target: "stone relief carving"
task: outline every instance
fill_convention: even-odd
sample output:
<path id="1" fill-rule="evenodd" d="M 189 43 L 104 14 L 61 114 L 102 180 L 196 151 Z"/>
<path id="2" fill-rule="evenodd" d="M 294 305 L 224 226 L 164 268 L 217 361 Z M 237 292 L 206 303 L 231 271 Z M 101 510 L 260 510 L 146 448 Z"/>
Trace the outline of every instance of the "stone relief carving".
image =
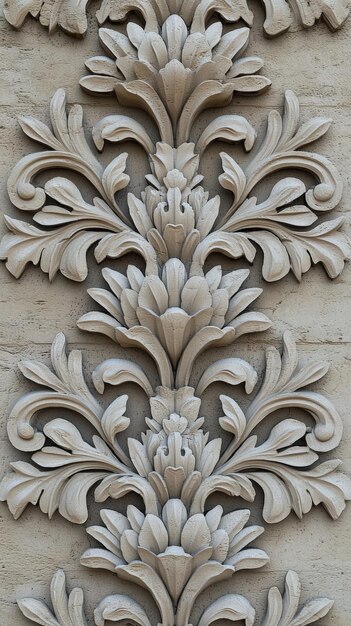
<path id="1" fill-rule="evenodd" d="M 225 21 L 234 22 L 242 20 L 250 27 L 253 22 L 253 13 L 249 8 L 246 0 L 211 0 L 133 0 L 119 0 L 117 4 L 110 0 L 102 0 L 100 8 L 95 14 L 100 25 L 108 20 L 117 22 L 125 19 L 132 10 L 140 14 L 146 23 L 147 30 L 157 32 L 159 26 L 172 14 L 178 14 L 194 32 L 200 31 L 208 17 L 213 13 L 221 15 Z M 266 35 L 273 37 L 286 32 L 294 22 L 294 14 L 297 13 L 299 23 L 306 28 L 313 26 L 321 17 L 331 30 L 338 30 L 349 15 L 349 4 L 347 0 L 316 0 L 312 3 L 308 0 L 263 0 L 266 17 L 263 27 Z M 87 6 L 90 0 L 7 0 L 4 8 L 5 18 L 16 28 L 20 28 L 28 14 L 39 19 L 41 24 L 49 29 L 50 34 L 58 27 L 70 34 L 79 36 L 85 34 L 87 27 Z"/>
<path id="2" fill-rule="evenodd" d="M 333 605 L 332 601 L 322 598 L 307 603 L 303 608 L 299 609 L 301 589 L 299 578 L 295 572 L 289 571 L 286 578 L 283 597 L 278 588 L 274 587 L 270 589 L 267 600 L 267 613 L 261 626 L 306 626 L 325 616 Z M 28 598 L 21 600 L 19 606 L 24 615 L 34 622 L 46 626 L 87 626 L 83 606 L 84 599 L 82 590 L 75 588 L 68 596 L 65 587 L 65 576 L 63 571 L 58 571 L 53 578 L 51 584 L 51 597 L 53 613 L 44 602 Z M 132 623 L 142 626 L 151 626 L 149 619 L 143 608 L 134 600 L 128 597 L 120 595 L 107 597 L 99 604 L 94 613 L 96 626 L 103 626 L 108 621 Z M 199 626 L 207 626 L 221 619 L 233 621 L 244 621 L 245 626 L 252 626 L 255 622 L 255 611 L 248 601 L 240 595 L 229 594 L 216 601 L 205 611 L 198 622 Z"/>
<path id="3" fill-rule="evenodd" d="M 32 453 L 32 463 L 19 460 L 1 482 L 0 493 L 16 519 L 30 503 L 51 517 L 56 511 L 73 523 L 84 524 L 88 519 L 87 493 L 94 487 L 95 502 L 121 498 L 134 491 L 143 499 L 143 510 L 129 504 L 126 515 L 102 508 L 102 525 L 86 529 L 101 546 L 85 551 L 80 562 L 87 567 L 105 569 L 148 590 L 157 605 L 163 626 L 188 626 L 193 606 L 202 590 L 243 570 L 261 568 L 270 560 L 263 550 L 251 547 L 264 528 L 247 525 L 251 511 L 237 508 L 235 497 L 254 502 L 257 486 L 264 494 L 263 519 L 270 524 L 281 522 L 293 511 L 299 518 L 321 503 L 334 520 L 339 517 L 351 495 L 351 483 L 338 469 L 339 462 L 319 458 L 337 447 L 342 435 L 342 421 L 328 398 L 304 388 L 324 377 L 329 365 L 321 362 L 300 366 L 294 339 L 286 333 L 282 353 L 269 347 L 262 383 L 252 365 L 240 358 L 217 359 L 195 380 L 192 374 L 195 361 L 206 348 L 231 345 L 240 335 L 267 330 L 271 323 L 264 314 L 248 309 L 263 290 L 242 287 L 250 271 L 242 269 L 224 273 L 220 265 L 206 271 L 205 263 L 212 251 L 254 263 L 257 247 L 263 252 L 262 275 L 267 282 L 278 281 L 291 270 L 299 281 L 314 263 L 321 263 L 332 279 L 340 274 L 348 254 L 339 219 L 325 220 L 323 214 L 337 207 L 342 191 L 341 177 L 328 159 L 304 148 L 326 134 L 332 120 L 319 118 L 300 123 L 298 98 L 289 90 L 285 95 L 284 115 L 272 110 L 263 139 L 257 146 L 256 131 L 242 115 L 221 115 L 208 124 L 195 144 L 191 141 L 194 122 L 203 109 L 229 104 L 234 92 L 257 94 L 268 88 L 271 81 L 258 73 L 264 64 L 257 56 L 244 57 L 250 29 L 241 27 L 223 34 L 221 21 L 206 22 L 213 12 L 226 21 L 252 20 L 246 5 L 212 1 L 163 3 L 139 0 L 113 6 L 103 2 L 99 19 L 122 20 L 134 9 L 145 17 L 145 28 L 129 21 L 125 35 L 107 28 L 100 29 L 100 41 L 109 54 L 87 60 L 88 75 L 81 80 L 82 88 L 95 93 L 113 92 L 122 105 L 144 108 L 158 126 L 159 138 L 156 144 L 139 122 L 126 115 L 111 115 L 100 120 L 91 131 L 96 150 L 85 140 L 82 108 L 76 104 L 67 112 L 64 90 L 58 90 L 51 101 L 51 129 L 32 117 L 21 118 L 20 124 L 27 135 L 46 148 L 25 157 L 14 167 L 8 182 L 9 198 L 18 209 L 32 213 L 34 224 L 7 217 L 9 232 L 2 241 L 0 255 L 17 279 L 30 261 L 53 279 L 58 270 L 69 279 L 82 282 L 88 274 L 87 251 L 93 245 L 96 260 L 115 259 L 131 251 L 145 259 L 145 271 L 129 264 L 126 275 L 107 267 L 101 272 L 108 287 L 88 290 L 101 310 L 84 314 L 77 323 L 85 331 L 104 334 L 124 348 L 136 347 L 148 353 L 156 363 L 159 379 L 157 387 L 137 362 L 116 358 L 101 363 L 91 375 L 96 392 L 91 392 L 82 372 L 82 354 L 76 350 L 67 355 L 64 334 L 59 334 L 52 343 L 51 369 L 39 362 L 21 362 L 23 376 L 45 389 L 24 395 L 14 406 L 8 422 L 9 441 L 19 450 Z M 328 614 L 333 602 L 322 598 L 299 609 L 300 585 L 297 574 L 288 572 L 283 597 L 277 588 L 270 589 L 263 626 L 305 626 Z M 27 618 L 46 626 L 85 626 L 82 591 L 75 589 L 67 597 L 63 572 L 56 573 L 51 584 L 52 611 L 41 601 L 25 598 L 18 605 Z M 117 193 L 129 184 L 126 153 L 120 153 L 104 168 L 98 157 L 106 142 L 119 143 L 127 139 L 137 141 L 149 157 L 148 183 L 140 198 L 130 191 L 126 207 L 120 206 Z M 242 143 L 249 156 L 244 165 L 222 151 L 220 183 L 234 198 L 228 210 L 202 186 L 201 159 L 208 145 L 218 139 Z M 140 439 L 129 436 L 127 450 L 120 443 L 118 434 L 128 429 L 127 396 L 117 396 L 107 408 L 99 398 L 107 385 L 117 386 L 125 382 L 137 383 L 149 398 L 150 412 Z M 201 415 L 201 398 L 207 387 L 218 380 L 234 387 L 243 383 L 250 400 L 244 411 L 233 394 L 220 396 L 223 415 L 218 416 L 219 426 L 231 436 L 226 448 L 221 438 L 211 439 Z M 85 3 L 77 14 L 75 5 L 11 4 L 7 8 L 7 17 L 19 26 L 27 13 L 40 14 L 43 23 L 76 32 L 84 31 Z M 95 623 L 99 626 L 110 620 L 149 626 L 149 618 L 136 600 L 120 595 L 104 598 L 95 610 Z M 225 595 L 207 607 L 197 624 L 206 626 L 222 618 L 254 625 L 256 611 L 241 595 Z M 321 12 L 333 28 L 342 23 L 344 4 L 317 4 L 310 20 L 304 2 L 298 6 L 305 26 Z M 287 29 L 286 2 L 266 3 L 269 35 Z M 92 184 L 98 195 L 90 203 L 70 178 L 54 175 L 55 167 L 79 174 Z M 299 409 L 298 418 L 280 418 L 263 441 L 257 439 L 263 422 L 279 409 Z M 72 419 L 51 418 L 40 431 L 34 423 L 40 412 L 57 407 L 72 411 Z M 221 506 L 206 508 L 208 497 L 218 491 L 233 497 L 233 511 L 225 515 Z M 254 195 L 257 185 L 273 173 L 279 178 L 264 201 Z M 84 417 L 96 432 L 91 442 L 86 441 L 74 423 L 74 413 Z M 43 171 L 50 175 L 43 188 L 35 178 Z M 315 182 L 308 187 L 305 181 L 306 172 Z M 309 421 L 299 418 L 302 409 Z"/>
<path id="4" fill-rule="evenodd" d="M 191 125 L 200 110 L 220 104 L 228 100 L 235 89 L 235 79 L 225 86 L 221 81 L 208 79 L 201 83 L 185 103 L 178 126 L 178 140 L 174 144 L 171 118 L 161 98 L 148 82 L 133 77 L 130 82 L 116 84 L 116 89 L 124 104 L 146 106 L 159 127 L 161 141 L 154 147 L 144 128 L 132 118 L 120 115 L 104 117 L 93 129 L 93 139 L 101 150 L 105 141 L 120 142 L 128 138 L 136 141 L 147 150 L 151 147 L 149 183 L 140 199 L 129 193 L 127 216 L 114 198 L 117 192 L 127 186 L 130 177 L 125 173 L 128 154 L 121 153 L 104 169 L 86 142 L 83 129 L 81 107 L 75 104 L 66 115 L 64 91 L 57 91 L 51 103 L 52 131 L 41 122 L 27 117 L 20 120 L 24 132 L 50 149 L 24 157 L 15 167 L 8 180 L 8 190 L 11 201 L 19 209 L 33 213 L 34 222 L 46 230 L 9 217 L 4 218 L 11 232 L 2 241 L 0 254 L 12 275 L 19 277 L 28 262 L 38 264 L 51 280 L 59 270 L 70 280 L 85 280 L 88 270 L 85 258 L 88 248 L 99 241 L 94 253 L 98 263 L 107 258 L 117 258 L 130 249 L 142 255 L 146 264 L 146 275 L 158 275 L 158 268 L 171 259 L 177 259 L 164 267 L 164 276 L 170 272 L 170 286 L 175 301 L 183 295 L 171 285 L 171 271 L 182 274 L 183 288 L 190 277 L 201 276 L 202 291 L 211 289 L 203 274 L 204 263 L 211 252 L 218 251 L 235 259 L 243 257 L 250 262 L 254 261 L 257 245 L 265 255 L 261 273 L 266 281 L 279 280 L 291 270 L 298 279 L 315 263 L 321 262 L 332 279 L 342 271 L 347 253 L 344 237 L 339 231 L 343 218 L 324 221 L 316 225 L 318 214 L 335 208 L 341 198 L 342 184 L 339 174 L 329 160 L 322 156 L 299 149 L 326 133 L 331 121 L 324 118 L 316 118 L 299 126 L 299 109 L 297 97 L 287 91 L 284 118 L 275 110 L 268 115 L 266 136 L 245 169 L 225 152 L 221 153 L 223 173 L 218 182 L 233 194 L 233 203 L 225 215 L 220 216 L 220 197 L 211 198 L 201 185 L 202 177 L 198 172 L 201 153 L 212 140 L 223 139 L 233 142 L 242 141 L 249 152 L 254 147 L 256 132 L 242 116 L 222 115 L 208 125 L 196 145 L 188 142 Z M 76 185 L 63 177 L 53 177 L 43 188 L 33 185 L 33 179 L 38 173 L 56 168 L 66 168 L 84 176 L 99 193 L 92 204 L 85 201 Z M 277 171 L 282 178 L 273 188 L 268 198 L 260 204 L 251 193 L 258 183 Z M 315 180 L 315 186 L 309 190 L 300 178 L 284 177 L 284 170 L 293 168 L 309 173 Z M 142 286 L 142 277 L 138 276 L 134 300 Z M 116 318 L 123 324 L 123 310 Z M 250 91 L 255 92 L 258 83 L 254 81 Z M 57 204 L 47 204 L 47 197 Z M 131 288 L 125 280 L 122 287 Z M 224 290 L 221 296 L 229 302 Z M 188 271 L 183 263 L 190 264 Z"/>
<path id="5" fill-rule="evenodd" d="M 319 598 L 307 603 L 303 608 L 299 609 L 301 589 L 300 581 L 296 572 L 289 571 L 286 577 L 284 595 L 274 586 L 269 591 L 267 601 L 267 613 L 261 626 L 308 626 L 327 614 L 333 605 L 332 601 L 325 598 Z M 62 570 L 56 573 L 51 582 L 51 597 L 53 614 L 44 602 L 30 598 L 25 598 L 18 603 L 23 614 L 31 620 L 43 626 L 87 626 L 83 606 L 84 599 L 82 589 L 73 589 L 68 597 L 65 588 L 65 576 Z M 138 624 L 142 626 L 151 626 L 148 616 L 138 602 L 126 596 L 119 595 L 106 597 L 97 607 L 94 613 L 96 626 L 104 626 L 106 621 Z M 221 619 L 229 620 L 233 622 L 244 621 L 245 626 L 253 626 L 255 619 L 255 611 L 249 602 L 243 596 L 228 594 L 213 603 L 201 616 L 198 626 L 208 626 Z"/>

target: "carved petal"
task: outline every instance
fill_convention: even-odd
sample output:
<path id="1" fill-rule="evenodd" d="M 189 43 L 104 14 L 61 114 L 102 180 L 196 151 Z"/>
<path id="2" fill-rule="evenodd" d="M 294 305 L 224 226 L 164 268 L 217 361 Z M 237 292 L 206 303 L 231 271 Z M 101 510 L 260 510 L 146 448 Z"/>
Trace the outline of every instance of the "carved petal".
<path id="1" fill-rule="evenodd" d="M 215 327 L 208 326 L 200 330 L 190 341 L 188 345 L 185 349 L 179 362 L 177 370 L 177 376 L 176 383 L 178 387 L 184 386 L 188 385 L 192 367 L 196 358 L 207 348 L 212 345 L 222 346 L 224 345 L 228 345 L 234 340 L 235 334 L 235 330 L 231 328 L 220 329 Z"/>
<path id="2" fill-rule="evenodd" d="M 218 620 L 239 621 L 244 620 L 246 626 L 253 626 L 255 617 L 255 611 L 247 599 L 241 596 L 232 594 L 220 597 L 220 598 L 212 603 L 203 613 L 199 622 L 198 626 L 208 626 Z"/>
<path id="3" fill-rule="evenodd" d="M 148 352 L 155 360 L 160 376 L 162 384 L 171 388 L 173 379 L 173 374 L 170 362 L 167 354 L 158 340 L 149 329 L 142 327 L 135 327 L 131 329 L 117 328 L 115 330 L 115 335 L 118 341 L 123 347 L 132 346 L 140 347 L 142 349 Z"/>
<path id="4" fill-rule="evenodd" d="M 157 605 L 161 614 L 164 626 L 173 626 L 174 622 L 173 609 L 172 603 L 169 595 L 161 579 L 151 567 L 144 563 L 136 561 L 126 566 L 116 568 L 116 573 L 122 578 L 133 582 L 149 590 Z"/>
<path id="5" fill-rule="evenodd" d="M 163 554 L 159 554 L 157 558 L 160 573 L 169 591 L 174 603 L 178 601 L 179 597 L 183 590 L 185 585 L 191 574 L 193 563 L 193 558 L 189 554 L 181 553 L 181 549 L 177 548 L 172 548 Z"/>
<path id="6" fill-rule="evenodd" d="M 218 139 L 230 142 L 244 141 L 245 150 L 250 151 L 253 145 L 256 137 L 256 132 L 246 119 L 240 116 L 227 115 L 218 117 L 208 125 L 201 135 L 197 143 L 197 148 L 201 154 L 210 143 Z"/>
<path id="7" fill-rule="evenodd" d="M 96 626 L 104 626 L 105 621 L 122 622 L 128 621 L 128 623 L 137 624 L 140 626 L 151 626 L 151 624 L 144 609 L 134 600 L 127 596 L 119 595 L 115 595 L 113 596 L 109 596 L 103 599 L 94 611 L 95 620 Z"/>
<path id="8" fill-rule="evenodd" d="M 153 390 L 147 377 L 142 368 L 137 364 L 129 360 L 119 359 L 109 359 L 100 364 L 94 371 L 92 377 L 95 387 L 99 393 L 104 393 L 105 383 L 116 386 L 128 382 L 134 382 L 140 386 L 149 397 L 153 394 Z"/>
<path id="9" fill-rule="evenodd" d="M 105 141 L 116 142 L 121 142 L 133 139 L 139 143 L 140 143 L 147 153 L 152 153 L 155 151 L 155 147 L 143 126 L 131 117 L 119 115 L 118 116 L 112 115 L 102 119 L 94 126 L 92 134 L 96 146 L 99 150 L 103 149 Z"/>
<path id="10" fill-rule="evenodd" d="M 225 566 L 213 561 L 200 566 L 191 577 L 184 590 L 179 601 L 176 616 L 176 626 L 183 626 L 183 624 L 188 624 L 191 611 L 196 600 L 199 594 L 210 585 L 216 582 L 229 578 L 233 573 L 233 568 L 229 566 Z"/>
<path id="11" fill-rule="evenodd" d="M 151 245 L 142 237 L 136 233 L 122 233 L 118 235 L 106 235 L 97 247 L 95 251 L 95 256 L 98 262 L 103 261 L 106 257 L 113 258 L 118 258 L 128 252 L 134 251 L 142 256 L 145 260 L 147 265 L 146 269 L 146 273 L 157 273 L 157 265 L 155 252 Z"/>
<path id="12" fill-rule="evenodd" d="M 217 381 L 225 382 L 232 385 L 242 384 L 244 381 L 246 393 L 251 393 L 257 381 L 257 374 L 251 365 L 242 359 L 229 358 L 218 361 L 206 369 L 199 382 L 196 391 L 196 392 L 200 397 L 207 387 Z"/>

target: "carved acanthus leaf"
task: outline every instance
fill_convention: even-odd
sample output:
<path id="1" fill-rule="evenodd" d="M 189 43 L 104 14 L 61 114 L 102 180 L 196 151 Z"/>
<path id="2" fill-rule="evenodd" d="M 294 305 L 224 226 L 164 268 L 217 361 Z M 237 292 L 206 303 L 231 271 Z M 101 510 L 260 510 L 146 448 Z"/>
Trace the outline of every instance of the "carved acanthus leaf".
<path id="1" fill-rule="evenodd" d="M 192 273 L 199 273 L 208 255 L 214 251 L 220 251 L 234 258 L 243 256 L 252 263 L 256 254 L 252 242 L 261 248 L 264 260 L 262 270 L 263 277 L 268 281 L 279 281 L 291 270 L 299 281 L 312 264 L 321 263 L 331 278 L 338 276 L 343 269 L 345 261 L 349 256 L 350 250 L 343 235 L 338 232 L 343 222 L 342 217 L 315 225 L 310 231 L 306 229 L 318 221 L 318 213 L 332 210 L 339 203 L 342 192 L 342 181 L 336 169 L 325 157 L 298 149 L 322 137 L 330 127 L 331 119 L 315 118 L 299 126 L 299 102 L 293 92 L 287 91 L 285 95 L 285 107 L 283 119 L 277 111 L 270 112 L 265 137 L 245 169 L 225 153 L 221 154 L 223 170 L 219 180 L 222 186 L 233 193 L 234 199 L 231 207 L 212 232 L 207 235 L 194 251 Z M 258 203 L 257 198 L 251 195 L 252 190 L 268 176 L 275 172 L 281 173 L 282 179 L 275 184 L 266 200 Z M 311 190 L 299 178 L 283 177 L 286 168 L 295 168 L 311 175 L 317 182 Z"/>
<path id="2" fill-rule="evenodd" d="M 87 274 L 86 254 L 90 246 L 107 236 L 105 231 L 119 233 L 121 241 L 137 241 L 138 237 L 131 229 L 115 200 L 115 193 L 127 185 L 130 177 L 125 174 L 127 153 L 121 153 L 105 169 L 94 156 L 85 139 L 82 123 L 82 108 L 76 104 L 67 115 L 65 94 L 63 90 L 58 90 L 51 101 L 51 119 L 53 132 L 43 124 L 31 118 L 22 118 L 21 123 L 22 129 L 31 138 L 47 146 L 49 150 L 42 152 L 36 152 L 23 158 L 12 171 L 8 181 L 8 190 L 11 201 L 19 209 L 35 213 L 33 220 L 48 231 L 7 216 L 6 222 L 11 233 L 3 237 L 0 248 L 0 257 L 7 260 L 7 268 L 16 277 L 20 276 L 28 262 L 39 264 L 52 280 L 59 269 L 68 279 L 80 281 L 85 279 Z M 93 205 L 85 201 L 76 185 L 66 178 L 58 177 L 51 178 L 43 188 L 34 186 L 32 180 L 39 172 L 60 168 L 78 173 L 93 185 L 100 197 L 94 199 Z M 56 205 L 48 204 L 48 199 L 53 199 Z"/>
<path id="3" fill-rule="evenodd" d="M 301 593 L 301 585 L 297 572 L 289 571 L 286 577 L 285 586 L 285 590 L 283 596 L 276 587 L 271 588 L 268 595 L 268 601 L 267 612 L 264 620 L 261 626 L 307 626 L 317 621 L 327 615 L 335 602 L 326 598 L 321 598 L 308 602 L 303 608 L 299 608 Z"/>
<path id="4" fill-rule="evenodd" d="M 117 434 L 129 427 L 129 419 L 125 417 L 127 396 L 118 397 L 105 411 L 88 390 L 82 372 L 81 352 L 72 351 L 67 359 L 65 352 L 65 337 L 60 333 L 53 344 L 52 353 L 53 374 L 45 365 L 35 362 L 22 362 L 21 367 L 24 376 L 51 390 L 30 393 L 19 400 L 13 409 L 8 424 L 8 433 L 11 443 L 21 450 L 35 452 L 32 457 L 34 463 L 46 471 L 39 469 L 33 465 L 22 461 L 11 464 L 13 471 L 4 478 L 1 484 L 0 499 L 7 499 L 10 510 L 16 518 L 20 516 L 27 505 L 40 503 L 40 509 L 51 517 L 57 509 L 66 518 L 75 523 L 84 523 L 88 516 L 86 497 L 91 487 L 113 473 L 116 479 L 120 476 L 131 473 L 130 462 L 116 440 Z M 58 418 L 47 423 L 41 432 L 36 431 L 31 423 L 37 414 L 56 407 L 70 410 L 86 419 L 93 427 L 96 433 L 93 437 L 92 445 L 84 441 L 78 429 L 69 421 Z M 56 446 L 45 446 L 46 437 Z"/>
<path id="5" fill-rule="evenodd" d="M 342 433 L 342 426 L 340 418 L 330 401 L 319 394 L 301 389 L 323 377 L 329 367 L 323 363 L 310 364 L 299 369 L 295 344 L 290 336 L 286 333 L 282 359 L 275 348 L 270 348 L 267 353 L 266 374 L 260 390 L 247 409 L 245 414 L 234 400 L 226 396 L 220 397 L 225 415 L 220 421 L 221 427 L 233 434 L 233 439 L 222 456 L 214 473 L 227 478 L 240 485 L 243 477 L 258 484 L 264 491 L 263 518 L 270 523 L 277 523 L 286 517 L 292 509 L 299 518 L 311 510 L 312 506 L 322 503 L 332 518 L 338 518 L 345 507 L 345 501 L 351 497 L 351 484 L 348 478 L 337 471 L 339 461 L 328 461 L 314 466 L 319 457 L 318 452 L 327 452 L 338 446 Z M 308 428 L 304 422 L 288 418 L 281 420 L 272 430 L 267 440 L 257 446 L 257 436 L 252 434 L 263 421 L 277 410 L 285 410 L 289 408 L 304 409 L 316 422 L 315 428 Z M 243 490 L 242 496 L 248 499 Z"/>
<path id="6" fill-rule="evenodd" d="M 52 606 L 52 611 L 44 602 L 31 598 L 25 598 L 18 601 L 19 607 L 25 617 L 34 622 L 43 626 L 87 626 L 83 605 L 84 598 L 82 590 L 78 588 L 73 589 L 67 596 L 65 575 L 63 571 L 59 569 L 52 579 L 51 584 L 50 591 Z"/>

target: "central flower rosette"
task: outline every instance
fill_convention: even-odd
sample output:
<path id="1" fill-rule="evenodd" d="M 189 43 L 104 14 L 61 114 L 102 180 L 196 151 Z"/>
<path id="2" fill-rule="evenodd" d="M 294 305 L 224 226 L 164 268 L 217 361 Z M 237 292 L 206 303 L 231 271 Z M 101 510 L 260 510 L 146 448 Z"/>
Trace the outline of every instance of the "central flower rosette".
<path id="1" fill-rule="evenodd" d="M 269 86 L 270 80 L 256 74 L 263 66 L 262 60 L 255 56 L 240 58 L 247 47 L 250 30 L 245 27 L 223 34 L 223 24 L 217 21 L 206 28 L 204 24 L 195 32 L 190 31 L 184 19 L 178 15 L 172 13 L 164 22 L 160 31 L 144 29 L 134 22 L 128 23 L 126 35 L 110 29 L 101 28 L 99 32 L 101 43 L 114 60 L 108 57 L 93 57 L 86 62 L 87 68 L 97 76 L 85 76 L 81 81 L 81 85 L 89 91 L 110 92 L 115 90 L 120 99 L 141 98 L 147 105 L 147 96 L 154 101 L 155 93 L 165 106 L 174 126 L 178 123 L 183 110 L 190 101 L 194 101 L 201 110 L 201 104 L 204 99 L 211 99 L 219 94 L 223 104 L 229 101 L 234 91 L 245 92 L 261 92 Z M 142 81 L 146 86 L 143 94 L 138 83 Z"/>
<path id="2" fill-rule="evenodd" d="M 111 314 L 100 317 L 98 330 L 118 340 L 120 328 L 132 330 L 137 327 L 145 328 L 156 337 L 166 352 L 175 369 L 186 346 L 205 326 L 232 331 L 233 337 L 245 332 L 257 331 L 268 327 L 270 321 L 260 313 L 242 313 L 260 294 L 262 290 L 257 288 L 238 291 L 250 272 L 243 270 L 233 271 L 223 276 L 220 266 L 216 266 L 204 276 L 189 276 L 185 266 L 179 259 L 173 258 L 168 260 L 162 268 L 161 277 L 154 275 L 144 275 L 139 269 L 132 265 L 128 267 L 127 276 L 110 269 L 103 269 L 103 275 L 113 293 L 100 289 L 88 289 L 90 296 Z M 80 319 L 78 325 L 83 329 L 96 331 L 95 314 L 87 314 Z"/>
<path id="3" fill-rule="evenodd" d="M 196 514 L 189 517 L 187 510 L 182 501 L 178 499 L 170 499 L 162 509 L 160 517 L 152 514 L 145 515 L 132 505 L 127 506 L 127 517 L 116 511 L 106 510 L 101 511 L 101 517 L 107 528 L 97 526 L 89 528 L 88 533 L 104 545 L 106 549 L 88 549 L 82 557 L 82 563 L 89 567 L 105 568 L 114 571 L 122 577 L 133 577 L 133 572 L 137 577 L 141 570 L 140 565 L 145 564 L 147 572 L 150 567 L 164 583 L 175 606 L 189 580 L 201 574 L 201 567 L 208 563 L 215 566 L 216 577 L 221 572 L 229 574 L 241 569 L 262 567 L 269 559 L 263 551 L 253 549 L 242 550 L 263 532 L 263 528 L 256 526 L 244 528 L 250 514 L 249 510 L 239 510 L 223 516 L 222 506 L 217 506 L 205 514 Z M 208 570 L 208 585 L 211 581 L 211 575 L 215 573 Z"/>

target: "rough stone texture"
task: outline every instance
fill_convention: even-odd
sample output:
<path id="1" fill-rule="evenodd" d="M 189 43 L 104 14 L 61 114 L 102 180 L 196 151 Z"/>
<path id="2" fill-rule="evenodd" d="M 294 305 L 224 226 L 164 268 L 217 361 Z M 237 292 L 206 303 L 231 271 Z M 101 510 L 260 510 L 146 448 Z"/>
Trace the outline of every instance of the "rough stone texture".
<path id="1" fill-rule="evenodd" d="M 261 97 L 235 99 L 229 111 L 245 115 L 254 126 L 264 128 L 267 110 L 281 106 L 285 88 L 294 89 L 300 100 L 303 116 L 333 116 L 334 124 L 328 135 L 317 143 L 318 152 L 331 158 L 343 176 L 346 190 L 338 211 L 348 217 L 348 191 L 350 187 L 351 157 L 349 147 L 351 139 L 351 75 L 347 60 L 350 52 L 351 21 L 333 36 L 324 25 L 305 31 L 297 29 L 276 40 L 264 40 L 259 25 L 262 11 L 256 6 L 256 21 L 248 53 L 257 53 L 265 59 L 264 74 L 273 80 L 273 87 Z M 0 265 L 1 302 L 0 337 L 1 474 L 7 470 L 9 462 L 21 455 L 12 449 L 6 434 L 6 418 L 15 400 L 32 387 L 23 378 L 15 366 L 19 360 L 29 358 L 47 361 L 53 336 L 60 330 L 65 330 L 69 346 L 82 348 L 87 374 L 103 359 L 125 355 L 123 350 L 104 338 L 79 331 L 76 327 L 78 317 L 93 307 L 85 288 L 102 285 L 100 270 L 92 261 L 90 275 L 84 284 L 71 283 L 58 275 L 52 286 L 38 268 L 28 268 L 20 280 L 16 280 Z M 33 143 L 25 138 L 16 122 L 17 115 L 29 114 L 48 122 L 48 102 L 58 86 L 66 89 L 69 103 L 83 103 L 88 129 L 99 118 L 116 110 L 115 101 L 108 97 L 94 98 L 81 90 L 77 83 L 84 73 L 83 60 L 99 52 L 96 20 L 91 16 L 87 39 L 75 40 L 59 32 L 50 37 L 35 21 L 29 19 L 19 33 L 3 22 L 1 26 L 0 112 L 1 126 L 0 190 L 2 211 L 21 218 L 11 206 L 6 193 L 6 178 L 19 157 L 33 150 Z M 264 347 L 270 343 L 280 347 L 282 331 L 289 329 L 293 332 L 304 360 L 318 359 L 332 361 L 331 371 L 318 385 L 318 390 L 328 395 L 343 416 L 345 432 L 337 457 L 344 459 L 344 469 L 350 473 L 351 427 L 349 417 L 349 397 L 350 361 L 351 269 L 348 265 L 341 277 L 331 283 L 320 268 L 311 269 L 299 286 L 291 274 L 277 284 L 266 285 L 256 307 L 274 320 L 272 331 L 244 339 L 232 347 L 220 350 L 220 356 L 238 355 L 262 369 Z M 293 515 L 277 526 L 267 526 L 265 534 L 255 543 L 272 557 L 270 564 L 260 571 L 239 574 L 233 579 L 210 588 L 197 603 L 197 615 L 207 601 L 227 592 L 243 593 L 262 613 L 268 587 L 282 584 L 287 569 L 298 570 L 303 587 L 303 598 L 328 596 L 336 600 L 335 608 L 320 623 L 326 626 L 347 626 L 351 609 L 350 588 L 351 582 L 350 509 L 335 523 L 320 509 L 315 509 L 300 522 Z M 80 556 L 90 542 L 83 528 L 70 524 L 57 515 L 50 521 L 37 509 L 28 509 L 16 523 L 3 503 L 0 513 L 1 572 L 0 577 L 0 617 L 3 625 L 21 626 L 28 623 L 16 607 L 16 598 L 27 596 L 48 597 L 48 583 L 57 567 L 65 568 L 70 587 L 78 585 L 84 588 L 88 614 L 103 596 L 119 591 L 136 595 L 128 584 L 107 573 L 87 570 L 78 564 Z M 132 436 L 140 430 L 145 408 L 144 401 L 126 385 L 120 392 L 131 393 L 128 415 L 132 418 Z M 219 166 L 216 151 L 209 150 L 204 171 L 208 190 L 216 191 Z M 139 163 L 139 152 L 128 143 L 134 193 L 143 188 L 143 168 Z M 219 384 L 206 391 L 204 399 L 205 414 L 209 421 L 219 410 L 218 395 L 222 390 Z M 154 620 L 156 613 L 149 595 L 138 588 L 138 597 Z M 140 351 L 129 350 L 128 356 L 149 367 L 154 367 Z M 200 368 L 213 362 L 214 351 L 208 351 L 196 366 Z M 204 122 L 220 114 L 219 110 L 203 114 L 197 125 L 198 131 Z M 248 282 L 256 286 L 261 283 L 257 266 L 252 272 Z M 92 504 L 89 524 L 98 522 L 98 506 Z M 253 511 L 252 523 L 261 523 L 258 500 Z M 131 257 L 109 265 L 125 268 Z M 225 510 L 229 510 L 229 500 L 221 498 Z M 143 122 L 143 115 L 138 111 L 135 117 Z M 346 219 L 345 230 L 350 230 L 350 220 Z M 222 267 L 234 266 L 228 259 Z M 231 155 L 236 148 L 226 147 Z"/>

